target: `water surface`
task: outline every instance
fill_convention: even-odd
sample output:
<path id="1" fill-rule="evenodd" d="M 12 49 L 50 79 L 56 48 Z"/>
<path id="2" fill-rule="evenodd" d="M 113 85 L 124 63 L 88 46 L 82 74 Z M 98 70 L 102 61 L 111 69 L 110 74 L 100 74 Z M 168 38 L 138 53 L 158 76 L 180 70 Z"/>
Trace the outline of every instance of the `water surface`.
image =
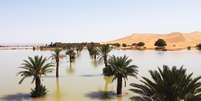
<path id="1" fill-rule="evenodd" d="M 42 55 L 48 57 L 52 55 L 51 51 L 43 51 L 21 50 L 0 50 L 0 80 L 1 78 L 0 87 L 0 101 L 68 101 L 127 101 L 134 94 L 128 90 L 131 87 L 128 85 L 123 88 L 123 97 L 118 97 L 114 96 L 116 89 L 116 80 L 112 83 L 110 78 L 105 78 L 101 75 L 103 66 L 102 64 L 99 64 L 91 60 L 88 54 L 88 50 L 83 50 L 81 54 L 77 58 L 73 64 L 69 64 L 69 61 L 67 57 L 64 57 L 60 62 L 60 75 L 59 79 L 55 79 L 55 72 L 49 74 L 43 78 L 43 82 L 46 86 L 48 90 L 48 95 L 45 97 L 37 99 L 31 99 L 29 96 L 30 89 L 35 87 L 31 82 L 31 78 L 26 80 L 20 85 L 18 84 L 19 78 L 16 73 L 20 71 L 20 68 L 18 68 L 22 62 L 23 59 L 27 59 L 28 56 Z M 126 55 L 133 59 L 133 63 L 139 67 L 139 73 L 138 78 L 139 80 L 141 76 L 145 76 L 149 77 L 148 71 L 153 70 L 160 67 L 164 64 L 171 66 L 175 65 L 179 67 L 183 65 L 187 69 L 189 73 L 193 72 L 195 76 L 199 76 L 201 73 L 201 52 L 196 50 L 186 51 L 188 50 L 163 52 L 148 50 L 144 51 L 128 50 L 115 50 L 109 55 L 115 55 L 119 56 Z M 128 84 L 132 82 L 139 82 L 134 78 L 129 78 Z M 109 91 L 108 95 L 101 92 L 106 91 Z"/>

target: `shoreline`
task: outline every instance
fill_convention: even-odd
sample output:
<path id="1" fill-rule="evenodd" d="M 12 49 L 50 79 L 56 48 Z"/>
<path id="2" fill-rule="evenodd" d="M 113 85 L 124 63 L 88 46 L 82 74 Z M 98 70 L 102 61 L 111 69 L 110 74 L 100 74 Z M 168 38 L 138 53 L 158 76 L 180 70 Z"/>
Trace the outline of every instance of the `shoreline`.
<path id="1" fill-rule="evenodd" d="M 113 47 L 114 49 L 119 50 L 136 50 L 141 51 L 152 50 L 155 51 L 153 50 L 157 51 L 161 51 L 160 50 L 156 50 L 155 48 L 147 48 L 141 49 L 130 47 Z M 33 50 L 33 48 L 31 47 L 1 47 L 0 50 Z M 165 51 L 176 51 L 187 50 L 191 51 L 189 50 L 199 50 L 194 47 L 190 48 L 192 49 L 182 48 L 168 49 L 167 47 Z M 51 51 L 55 49 L 56 48 L 45 48 L 41 49 L 39 48 L 34 49 L 37 51 L 38 50 L 46 51 L 50 50 Z"/>
<path id="2" fill-rule="evenodd" d="M 157 50 L 154 48 L 149 48 L 141 49 L 130 47 L 116 47 L 113 49 L 124 50 L 134 50 L 145 51 L 143 50 L 147 51 L 145 50 L 152 50 L 159 51 L 161 50 Z M 190 48 L 192 49 L 182 48 L 168 49 L 167 47 L 165 51 L 176 51 L 187 50 L 191 51 L 189 50 L 198 50 L 194 47 Z"/>

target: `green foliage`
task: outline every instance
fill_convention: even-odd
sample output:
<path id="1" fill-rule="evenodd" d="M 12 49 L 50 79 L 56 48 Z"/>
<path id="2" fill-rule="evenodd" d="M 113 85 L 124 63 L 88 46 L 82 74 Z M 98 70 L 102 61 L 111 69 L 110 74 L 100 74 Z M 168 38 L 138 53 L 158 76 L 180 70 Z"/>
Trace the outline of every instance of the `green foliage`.
<path id="1" fill-rule="evenodd" d="M 42 75 L 46 75 L 48 73 L 52 72 L 53 69 L 51 67 L 54 65 L 51 63 L 46 61 L 48 60 L 42 56 L 36 56 L 32 57 L 28 57 L 28 60 L 24 60 L 23 64 L 22 62 L 22 67 L 20 67 L 20 68 L 24 69 L 17 74 L 20 75 L 22 77 L 20 81 L 19 82 L 20 85 L 24 80 L 25 79 L 28 77 L 33 77 L 32 83 L 36 82 L 35 83 L 35 88 L 31 93 L 32 97 L 37 97 L 43 95 L 47 94 L 46 93 L 46 90 L 44 86 L 41 85 L 41 77 Z"/>
<path id="2" fill-rule="evenodd" d="M 83 50 L 84 46 L 82 45 L 77 45 L 76 48 L 77 53 L 79 53 Z"/>
<path id="3" fill-rule="evenodd" d="M 132 43 L 132 46 L 136 46 L 138 44 L 136 43 Z"/>
<path id="4" fill-rule="evenodd" d="M 194 95 L 190 93 L 186 95 L 184 99 L 186 100 L 184 101 L 201 101 L 201 97 L 199 93 L 199 95 Z"/>
<path id="5" fill-rule="evenodd" d="M 35 87 L 35 89 L 31 89 L 31 97 L 41 97 L 46 95 L 47 94 L 47 90 L 46 87 L 41 85 L 41 87 L 40 85 L 38 91 Z"/>
<path id="6" fill-rule="evenodd" d="M 73 49 L 70 49 L 66 51 L 66 55 L 68 55 L 70 60 L 70 63 L 74 61 L 75 60 L 75 56 L 76 54 Z"/>
<path id="7" fill-rule="evenodd" d="M 89 54 L 91 57 L 92 58 L 95 60 L 96 60 L 98 53 L 99 55 L 97 47 L 95 44 L 90 44 L 88 45 L 87 46 L 87 47 Z"/>
<path id="8" fill-rule="evenodd" d="M 111 68 L 105 67 L 104 66 L 103 71 L 104 76 L 112 76 L 113 74 L 113 70 Z"/>
<path id="9" fill-rule="evenodd" d="M 51 56 L 54 60 L 55 58 L 56 64 L 56 77 L 59 77 L 59 64 L 60 58 L 60 54 L 62 50 L 58 48 L 56 48 L 53 52 L 52 56 Z"/>
<path id="10" fill-rule="evenodd" d="M 136 76 L 138 73 L 137 67 L 138 68 L 136 65 L 131 65 L 132 60 L 130 59 L 126 56 L 118 56 L 120 57 L 116 56 L 112 56 L 108 61 L 108 68 L 111 68 L 112 72 L 112 75 L 114 76 L 114 80 L 115 79 L 119 77 L 125 78 L 124 79 L 126 82 L 127 76 L 131 76 L 136 77 Z"/>
<path id="11" fill-rule="evenodd" d="M 99 61 L 103 61 L 105 65 L 106 68 L 107 66 L 107 62 L 109 54 L 112 50 L 113 49 L 110 45 L 106 44 L 104 44 L 99 47 L 98 48 L 98 57 Z"/>
<path id="12" fill-rule="evenodd" d="M 120 47 L 120 44 L 118 43 L 113 43 L 115 44 L 111 44 L 111 45 L 116 47 Z"/>
<path id="13" fill-rule="evenodd" d="M 188 46 L 187 49 L 190 50 L 191 50 L 191 46 Z"/>
<path id="14" fill-rule="evenodd" d="M 126 87 L 126 82 L 128 78 L 128 76 L 131 76 L 136 77 L 136 76 L 138 73 L 137 67 L 138 68 L 136 65 L 131 65 L 132 60 L 130 58 L 129 60 L 127 56 L 118 57 L 114 56 L 112 56 L 108 61 L 108 67 L 106 68 L 111 68 L 106 70 L 109 70 L 110 73 L 112 69 L 113 80 L 117 79 L 117 94 L 120 95 L 122 91 L 122 78 L 124 81 Z"/>
<path id="15" fill-rule="evenodd" d="M 131 86 L 134 87 L 130 90 L 137 94 L 139 94 L 131 98 L 134 100 L 139 101 L 179 101 L 182 99 L 184 99 L 184 101 L 192 101 L 194 100 L 186 100 L 189 99 L 196 99 L 200 98 L 201 94 L 201 83 L 200 81 L 201 77 L 192 78 L 193 73 L 187 74 L 185 69 L 182 67 L 178 69 L 177 68 L 176 66 L 173 66 L 171 70 L 168 66 L 164 65 L 162 69 L 158 68 L 158 72 L 157 70 L 153 71 L 149 71 L 150 75 L 151 75 L 151 79 L 144 77 L 142 77 L 141 84 L 132 83 Z M 201 100 L 201 99 L 197 100 L 194 101 L 199 101 Z"/>
<path id="16" fill-rule="evenodd" d="M 98 56 L 99 62 L 102 62 L 103 60 L 105 67 L 103 70 L 103 73 L 105 76 L 110 75 L 110 72 L 107 71 L 111 70 L 107 68 L 107 63 L 108 65 L 107 61 L 108 63 L 108 58 L 109 54 L 112 50 L 113 49 L 110 45 L 106 44 L 104 44 L 99 47 L 98 48 Z"/>
<path id="17" fill-rule="evenodd" d="M 199 50 L 201 50 L 201 43 L 197 45 L 196 44 L 196 48 Z"/>
<path id="18" fill-rule="evenodd" d="M 36 47 L 34 46 L 32 48 L 34 52 L 36 49 Z"/>
<path id="19" fill-rule="evenodd" d="M 19 74 L 22 78 L 19 82 L 20 85 L 24 80 L 25 79 L 28 77 L 33 77 L 33 81 L 32 81 L 33 83 L 36 79 L 36 77 L 41 77 L 42 75 L 46 75 L 48 73 L 52 72 L 53 69 L 51 67 L 54 65 L 51 63 L 46 61 L 48 60 L 42 56 L 36 56 L 32 57 L 28 57 L 28 60 L 24 60 L 23 64 L 22 62 L 22 67 L 18 67 L 24 70 L 21 70 L 23 71 L 18 72 L 18 76 Z"/>
<path id="20" fill-rule="evenodd" d="M 166 46 L 167 46 L 166 41 L 162 39 L 158 39 L 155 43 L 154 45 L 158 48 L 158 49 L 163 48 Z"/>
<path id="21" fill-rule="evenodd" d="M 54 59 L 55 59 L 56 63 L 58 63 L 59 62 L 60 54 L 62 50 L 58 48 L 55 48 L 51 57 Z"/>
<path id="22" fill-rule="evenodd" d="M 58 42 L 54 43 L 50 42 L 52 43 L 44 47 L 47 48 L 64 48 L 62 49 L 71 48 L 76 48 L 81 46 L 82 47 L 83 47 L 89 43 L 84 42 L 80 43 L 64 43 Z M 98 44 L 100 43 L 96 43 L 94 44 Z"/>
<path id="23" fill-rule="evenodd" d="M 141 47 L 145 45 L 145 43 L 143 42 L 139 42 L 138 41 L 137 46 Z"/>
<path id="24" fill-rule="evenodd" d="M 55 48 L 53 52 L 54 52 L 53 55 L 55 57 L 59 57 L 60 53 L 62 50 L 59 48 Z"/>
<path id="25" fill-rule="evenodd" d="M 122 47 L 127 47 L 127 45 L 128 44 L 124 43 L 123 42 Z"/>

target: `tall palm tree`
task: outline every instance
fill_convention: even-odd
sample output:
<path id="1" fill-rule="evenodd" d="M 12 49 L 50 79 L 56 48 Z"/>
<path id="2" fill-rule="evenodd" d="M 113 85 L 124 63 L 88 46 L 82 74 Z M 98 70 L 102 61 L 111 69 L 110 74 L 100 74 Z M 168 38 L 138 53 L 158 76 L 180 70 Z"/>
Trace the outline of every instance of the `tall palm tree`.
<path id="1" fill-rule="evenodd" d="M 56 48 L 53 53 L 52 56 L 54 60 L 55 58 L 56 64 L 56 76 L 58 79 L 59 75 L 59 65 L 60 57 L 60 53 L 62 50 L 58 48 Z"/>
<path id="2" fill-rule="evenodd" d="M 70 49 L 66 51 L 66 55 L 70 56 L 69 57 L 70 63 L 72 63 L 74 61 L 76 53 L 75 53 L 73 49 Z"/>
<path id="3" fill-rule="evenodd" d="M 111 68 L 113 72 L 113 80 L 117 79 L 117 95 L 121 95 L 122 93 L 122 85 L 123 79 L 126 87 L 126 81 L 128 78 L 126 77 L 131 76 L 136 77 L 136 76 L 138 73 L 137 67 L 138 68 L 136 65 L 131 65 L 132 60 L 130 58 L 129 60 L 127 56 L 118 57 L 114 56 L 112 56 L 108 61 L 108 67 L 106 68 Z"/>
<path id="4" fill-rule="evenodd" d="M 151 79 L 144 77 L 142 77 L 141 84 L 137 84 L 133 83 L 130 85 L 135 88 L 130 90 L 138 94 L 138 96 L 134 96 L 132 99 L 135 101 L 135 100 L 140 101 L 182 101 L 180 100 L 187 101 L 201 101 L 201 83 L 200 81 L 201 77 L 192 78 L 193 73 L 187 74 L 185 69 L 182 67 L 181 66 L 178 70 L 176 66 L 173 66 L 171 70 L 168 66 L 164 65 L 162 69 L 158 68 L 158 72 L 157 70 L 153 71 L 149 71 L 150 75 L 151 75 Z M 199 99 L 200 100 L 195 100 L 195 99 Z"/>
<path id="5" fill-rule="evenodd" d="M 36 56 L 32 57 L 28 57 L 28 60 L 24 60 L 23 64 L 22 62 L 22 67 L 19 67 L 23 69 L 23 70 L 18 73 L 22 78 L 21 79 L 19 82 L 20 85 L 24 80 L 25 79 L 28 77 L 33 77 L 32 83 L 35 82 L 35 89 L 32 94 L 32 97 L 36 97 L 45 95 L 46 93 L 46 89 L 42 86 L 41 81 L 41 77 L 42 75 L 46 75 L 47 73 L 52 72 L 52 68 L 50 68 L 54 65 L 52 63 L 48 63 L 46 58 L 45 58 L 42 56 Z"/>

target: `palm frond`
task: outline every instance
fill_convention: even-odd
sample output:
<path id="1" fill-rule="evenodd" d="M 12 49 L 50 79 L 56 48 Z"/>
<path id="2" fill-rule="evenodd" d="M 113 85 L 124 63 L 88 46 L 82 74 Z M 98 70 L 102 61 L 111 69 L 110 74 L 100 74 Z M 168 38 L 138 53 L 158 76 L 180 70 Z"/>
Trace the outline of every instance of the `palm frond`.
<path id="1" fill-rule="evenodd" d="M 145 96 L 150 98 L 154 101 L 179 101 L 179 99 L 184 99 L 189 94 L 193 95 L 190 97 L 201 97 L 201 83 L 200 81 L 201 77 L 192 78 L 193 73 L 187 74 L 186 72 L 187 70 L 182 67 L 184 66 L 181 66 L 178 70 L 176 66 L 174 66 L 171 68 L 170 68 L 166 65 L 165 64 L 162 68 L 158 68 L 158 70 L 150 71 L 149 72 L 151 76 L 151 79 L 145 78 L 147 77 L 142 77 L 142 80 L 140 80 L 141 84 L 136 84 L 132 83 L 131 86 L 134 87 L 130 90 L 139 95 L 136 98 L 144 98 Z M 187 101 L 194 101 L 192 100 L 184 100 Z M 134 97 L 132 98 L 135 98 L 135 95 Z"/>
<path id="2" fill-rule="evenodd" d="M 24 80 L 25 79 L 28 77 L 32 77 L 31 76 L 33 77 L 33 81 L 31 82 L 33 82 L 36 80 L 34 79 L 37 75 L 37 77 L 41 77 L 41 75 L 46 75 L 44 74 L 48 73 L 52 71 L 52 68 L 50 68 L 54 65 L 52 63 L 48 63 L 46 58 L 45 58 L 42 56 L 36 56 L 32 57 L 28 57 L 28 59 L 27 60 L 23 60 L 22 66 L 18 68 L 24 69 L 22 71 L 18 72 L 18 75 L 22 77 L 20 81 L 19 80 L 20 85 Z"/>

